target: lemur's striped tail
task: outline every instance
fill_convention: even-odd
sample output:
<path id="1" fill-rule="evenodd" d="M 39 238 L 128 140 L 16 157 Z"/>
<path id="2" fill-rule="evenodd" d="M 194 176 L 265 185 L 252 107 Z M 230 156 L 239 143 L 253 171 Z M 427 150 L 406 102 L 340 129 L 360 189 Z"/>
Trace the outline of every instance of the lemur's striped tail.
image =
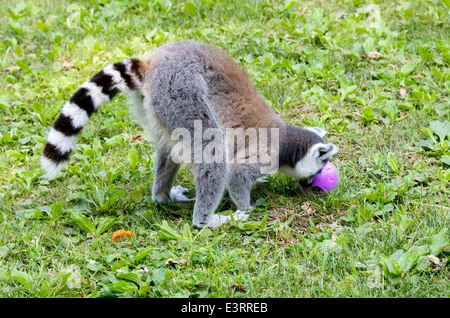
<path id="1" fill-rule="evenodd" d="M 89 80 L 83 83 L 81 86 L 64 106 L 49 133 L 43 152 L 41 159 L 41 166 L 49 179 L 53 179 L 64 169 L 69 158 L 70 153 L 75 150 L 77 136 L 81 130 L 88 122 L 91 115 L 98 110 L 101 105 L 111 100 L 118 92 L 127 92 L 133 90 L 138 89 L 142 86 L 146 65 L 145 63 L 138 59 L 126 59 L 118 63 L 111 64 L 106 67 Z"/>

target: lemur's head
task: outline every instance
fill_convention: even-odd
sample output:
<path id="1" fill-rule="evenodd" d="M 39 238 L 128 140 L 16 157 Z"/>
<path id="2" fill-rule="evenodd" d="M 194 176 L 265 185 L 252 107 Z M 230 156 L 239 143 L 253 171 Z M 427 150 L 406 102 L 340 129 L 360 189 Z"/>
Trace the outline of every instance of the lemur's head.
<path id="1" fill-rule="evenodd" d="M 288 175 L 298 180 L 301 186 L 306 187 L 311 186 L 315 175 L 319 173 L 331 157 L 339 151 L 338 147 L 331 143 L 326 143 L 323 139 L 327 131 L 317 127 L 301 128 L 297 127 L 288 131 L 287 138 L 289 139 L 288 146 L 291 149 L 282 149 L 284 153 L 280 154 L 280 172 Z"/>

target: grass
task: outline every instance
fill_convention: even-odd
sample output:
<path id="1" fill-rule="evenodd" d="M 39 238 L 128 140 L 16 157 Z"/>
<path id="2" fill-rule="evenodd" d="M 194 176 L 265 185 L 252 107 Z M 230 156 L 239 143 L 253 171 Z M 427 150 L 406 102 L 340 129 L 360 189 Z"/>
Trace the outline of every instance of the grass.
<path id="1" fill-rule="evenodd" d="M 2 2 L 0 18 L 0 114 L 2 121 L 0 128 L 0 297 L 449 297 L 450 148 L 449 97 L 450 80 L 449 1 L 319 1 L 102 1 L 49 1 Z M 342 148 L 333 161 L 340 171 L 340 186 L 327 197 L 300 194 L 293 180 L 277 174 L 255 187 L 252 200 L 262 200 L 248 222 L 222 226 L 217 230 L 191 228 L 192 205 L 158 205 L 150 200 L 153 157 L 152 145 L 137 137 L 141 131 L 128 111 L 127 97 L 121 96 L 103 108 L 81 134 L 77 153 L 73 156 L 67 172 L 53 182 L 46 181 L 38 165 L 44 141 L 56 114 L 79 85 L 106 65 L 126 57 L 139 56 L 161 44 L 189 38 L 221 46 L 246 69 L 275 112 L 292 124 L 319 126 L 329 131 L 327 139 Z M 193 192 L 194 186 L 189 170 L 183 168 L 176 181 Z M 132 230 L 132 237 L 110 242 L 114 230 Z M 218 210 L 222 212 L 237 209 L 226 197 Z"/>

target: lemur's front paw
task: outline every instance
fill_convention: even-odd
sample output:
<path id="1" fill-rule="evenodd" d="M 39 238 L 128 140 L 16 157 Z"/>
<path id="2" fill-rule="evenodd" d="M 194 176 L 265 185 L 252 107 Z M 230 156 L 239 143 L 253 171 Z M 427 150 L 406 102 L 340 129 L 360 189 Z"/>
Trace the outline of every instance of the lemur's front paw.
<path id="1" fill-rule="evenodd" d="M 263 176 L 265 177 L 257 178 L 255 182 L 256 183 L 266 183 L 268 182 L 267 177 L 268 176 Z"/>
<path id="2" fill-rule="evenodd" d="M 215 229 L 221 225 L 228 222 L 232 220 L 236 221 L 240 220 L 241 221 L 245 221 L 248 219 L 249 215 L 246 211 L 242 211 L 238 210 L 231 215 L 226 216 L 217 214 L 212 214 L 209 219 L 206 225 L 207 226 L 213 229 Z"/>
<path id="3" fill-rule="evenodd" d="M 246 221 L 247 220 L 249 216 L 249 212 L 245 211 L 238 210 L 232 214 L 235 221 L 239 220 L 244 221 Z"/>
<path id="4" fill-rule="evenodd" d="M 181 203 L 188 203 L 196 200 L 193 197 L 192 199 L 185 196 L 184 194 L 188 189 L 181 186 L 175 186 L 171 188 L 170 193 L 170 197 L 171 201 Z"/>
<path id="5" fill-rule="evenodd" d="M 212 214 L 209 219 L 206 225 L 207 226 L 213 229 L 215 229 L 219 227 L 221 225 L 229 221 L 230 221 L 231 217 L 229 216 L 225 216 L 216 214 Z"/>

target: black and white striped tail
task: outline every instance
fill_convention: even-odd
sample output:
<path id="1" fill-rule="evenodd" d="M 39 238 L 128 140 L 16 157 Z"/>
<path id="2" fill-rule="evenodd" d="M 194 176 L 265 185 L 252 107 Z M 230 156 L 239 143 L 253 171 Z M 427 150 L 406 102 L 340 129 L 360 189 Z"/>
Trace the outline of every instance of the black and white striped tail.
<path id="1" fill-rule="evenodd" d="M 89 80 L 83 83 L 81 86 L 64 106 L 49 133 L 43 152 L 41 159 L 41 166 L 49 179 L 55 178 L 65 167 L 69 158 L 70 153 L 74 151 L 76 146 L 77 136 L 81 130 L 88 122 L 91 115 L 98 110 L 101 105 L 111 100 L 118 92 L 127 92 L 138 88 L 142 85 L 143 75 L 142 62 L 138 59 L 126 59 L 121 62 L 109 65 Z"/>

